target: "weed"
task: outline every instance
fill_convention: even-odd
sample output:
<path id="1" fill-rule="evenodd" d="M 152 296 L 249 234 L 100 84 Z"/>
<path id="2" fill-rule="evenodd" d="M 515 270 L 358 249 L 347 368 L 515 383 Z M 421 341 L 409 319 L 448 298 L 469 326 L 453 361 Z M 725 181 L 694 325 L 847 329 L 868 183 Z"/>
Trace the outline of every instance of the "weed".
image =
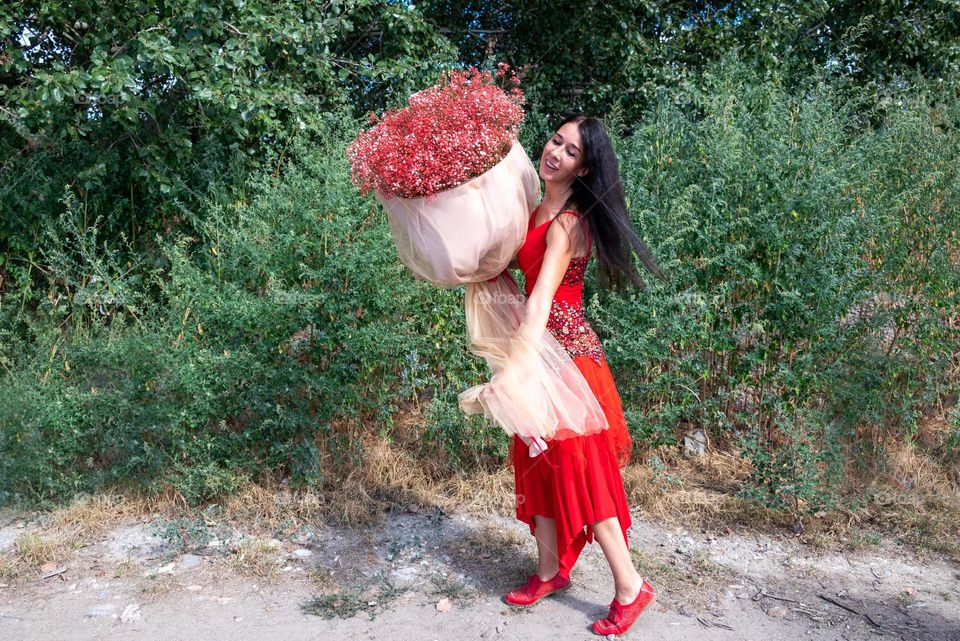
<path id="1" fill-rule="evenodd" d="M 850 550 L 859 550 L 867 548 L 873 548 L 879 546 L 882 541 L 882 537 L 875 532 L 863 530 L 858 530 L 849 537 L 847 543 Z"/>
<path id="2" fill-rule="evenodd" d="M 452 600 L 466 600 L 476 596 L 476 590 L 470 586 L 461 578 L 445 571 L 438 571 L 432 575 L 430 579 L 431 587 L 431 594 L 441 597 L 446 597 Z"/>
<path id="3" fill-rule="evenodd" d="M 403 591 L 397 587 L 380 573 L 365 584 L 349 588 L 340 589 L 330 594 L 312 596 L 309 600 L 301 605 L 301 609 L 306 613 L 328 619 L 337 618 L 348 619 L 363 613 L 368 614 L 371 620 L 390 607 L 392 603 Z"/>
<path id="4" fill-rule="evenodd" d="M 279 564 L 276 549 L 261 539 L 254 538 L 252 539 L 245 539 L 231 549 L 232 555 L 230 563 L 231 567 L 240 574 L 268 579 L 275 578 L 279 573 Z"/>

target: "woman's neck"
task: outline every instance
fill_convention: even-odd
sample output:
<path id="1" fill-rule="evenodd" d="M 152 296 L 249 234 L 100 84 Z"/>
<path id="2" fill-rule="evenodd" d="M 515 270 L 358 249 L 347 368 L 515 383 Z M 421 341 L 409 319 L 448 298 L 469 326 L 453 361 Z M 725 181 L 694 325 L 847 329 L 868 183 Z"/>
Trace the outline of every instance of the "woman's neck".
<path id="1" fill-rule="evenodd" d="M 557 214 L 560 210 L 567 202 L 573 190 L 568 186 L 561 188 L 553 186 L 548 183 L 545 188 L 545 193 L 539 207 L 551 216 Z"/>

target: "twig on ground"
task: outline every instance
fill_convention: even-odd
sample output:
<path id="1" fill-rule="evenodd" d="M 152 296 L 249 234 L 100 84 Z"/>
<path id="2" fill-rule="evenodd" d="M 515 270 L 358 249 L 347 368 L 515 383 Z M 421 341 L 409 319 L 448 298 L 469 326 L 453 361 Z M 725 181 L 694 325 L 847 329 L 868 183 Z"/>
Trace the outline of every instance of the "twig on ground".
<path id="1" fill-rule="evenodd" d="M 732 631 L 734 629 L 730 626 L 722 623 L 710 621 L 700 616 L 696 616 L 699 623 L 705 627 L 716 627 L 721 628 Z"/>
<path id="2" fill-rule="evenodd" d="M 833 598 L 822 594 L 817 595 L 822 599 L 854 614 L 861 616 L 871 624 L 879 629 L 882 628 L 881 624 L 875 621 L 870 615 L 865 612 L 860 611 Z"/>
<path id="3" fill-rule="evenodd" d="M 796 604 L 801 606 L 805 605 L 800 602 L 795 600 L 767 593 L 761 590 L 751 600 L 757 601 L 764 597 L 769 598 L 777 600 Z"/>
<path id="4" fill-rule="evenodd" d="M 41 581 L 56 576 L 60 576 L 62 580 L 61 575 L 67 571 L 68 567 L 62 567 L 48 572 L 41 577 Z"/>

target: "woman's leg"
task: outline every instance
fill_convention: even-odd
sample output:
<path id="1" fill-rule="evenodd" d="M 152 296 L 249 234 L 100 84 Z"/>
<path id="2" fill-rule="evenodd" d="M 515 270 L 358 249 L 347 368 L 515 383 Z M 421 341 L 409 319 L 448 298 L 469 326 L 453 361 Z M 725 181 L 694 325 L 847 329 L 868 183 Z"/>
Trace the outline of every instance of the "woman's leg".
<path id="1" fill-rule="evenodd" d="M 619 521 L 618 517 L 612 517 L 592 524 L 592 530 L 597 541 L 600 545 L 613 574 L 615 586 L 615 597 L 621 604 L 629 604 L 635 600 L 642 586 L 643 580 L 634 567 Z"/>
<path id="2" fill-rule="evenodd" d="M 538 563 L 537 574 L 541 580 L 546 581 L 556 576 L 559 570 L 559 557 L 557 547 L 556 525 L 554 519 L 541 516 L 534 514 L 535 528 L 535 534 L 538 550 Z"/>

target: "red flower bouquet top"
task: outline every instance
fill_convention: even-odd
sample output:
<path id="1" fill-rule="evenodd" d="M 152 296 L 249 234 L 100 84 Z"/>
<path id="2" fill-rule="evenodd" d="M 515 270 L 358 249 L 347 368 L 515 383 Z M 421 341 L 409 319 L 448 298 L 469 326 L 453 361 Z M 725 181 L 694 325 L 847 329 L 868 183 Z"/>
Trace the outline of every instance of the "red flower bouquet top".
<path id="1" fill-rule="evenodd" d="M 411 96 L 407 107 L 388 111 L 379 119 L 371 113 L 372 128 L 361 132 L 347 150 L 354 184 L 365 194 L 374 191 L 384 197 L 414 198 L 435 195 L 485 173 L 502 160 L 509 151 L 522 123 L 524 97 L 515 74 L 502 62 L 495 75 L 472 68 L 462 71 L 448 71 L 442 75 L 438 84 Z M 506 91 L 495 83 L 498 79 L 506 79 Z"/>

